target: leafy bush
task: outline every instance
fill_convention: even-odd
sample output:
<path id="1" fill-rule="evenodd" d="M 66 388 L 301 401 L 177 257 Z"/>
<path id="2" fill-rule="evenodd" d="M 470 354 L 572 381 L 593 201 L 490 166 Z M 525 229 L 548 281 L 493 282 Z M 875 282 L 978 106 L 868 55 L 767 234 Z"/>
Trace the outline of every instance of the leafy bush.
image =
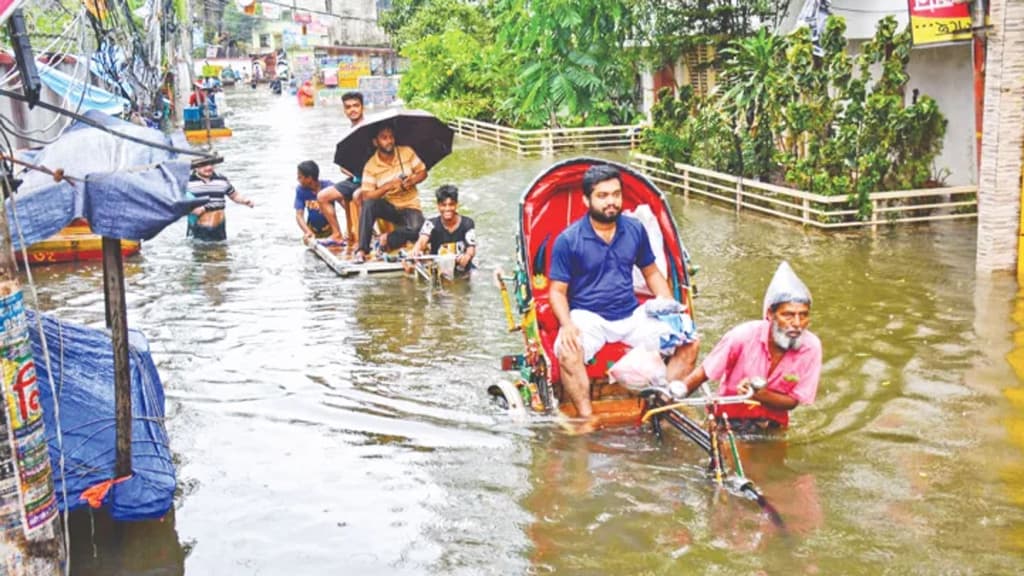
<path id="1" fill-rule="evenodd" d="M 401 82 L 399 94 L 410 106 L 425 108 L 446 119 L 460 116 L 478 119 L 493 119 L 496 109 L 495 89 L 501 84 L 494 77 L 501 72 L 489 68 L 489 54 L 493 49 L 484 45 L 476 38 L 458 29 L 449 29 L 440 34 L 429 35 L 406 46 L 403 52 L 410 60 L 410 65 Z"/>
<path id="2" fill-rule="evenodd" d="M 843 19 L 831 17 L 816 48 L 806 27 L 782 39 L 763 32 L 734 42 L 726 52 L 718 93 L 703 103 L 692 103 L 689 95 L 672 98 L 664 92 L 653 112 L 655 125 L 645 133 L 644 150 L 667 158 L 763 180 L 781 180 L 800 189 L 831 196 L 848 196 L 860 219 L 869 218 L 872 211 L 868 196 L 873 191 L 918 188 L 933 180 L 932 163 L 941 150 L 947 124 L 934 99 L 924 96 L 909 104 L 903 102 L 911 44 L 909 29 L 898 33 L 892 16 L 879 22 L 875 35 L 852 62 L 846 52 L 845 27 Z"/>

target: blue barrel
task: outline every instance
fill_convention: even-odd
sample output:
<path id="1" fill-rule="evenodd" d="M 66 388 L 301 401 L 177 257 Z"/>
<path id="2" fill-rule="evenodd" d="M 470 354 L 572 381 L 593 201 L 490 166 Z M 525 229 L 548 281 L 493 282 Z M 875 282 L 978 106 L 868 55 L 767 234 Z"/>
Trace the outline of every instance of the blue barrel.
<path id="1" fill-rule="evenodd" d="M 201 113 L 201 109 L 198 107 L 185 107 L 183 113 L 184 111 L 184 121 L 188 122 L 191 121 L 198 121 L 202 119 Z"/>

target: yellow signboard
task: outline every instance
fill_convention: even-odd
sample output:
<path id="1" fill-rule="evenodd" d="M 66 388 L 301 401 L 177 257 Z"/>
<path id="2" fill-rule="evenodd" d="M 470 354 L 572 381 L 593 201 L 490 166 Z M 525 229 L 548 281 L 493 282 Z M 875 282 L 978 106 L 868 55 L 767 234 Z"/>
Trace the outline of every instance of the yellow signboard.
<path id="1" fill-rule="evenodd" d="M 360 76 L 366 76 L 370 75 L 370 65 L 368 59 L 352 57 L 346 57 L 338 64 L 337 85 L 340 88 L 358 88 L 358 80 Z"/>
<path id="2" fill-rule="evenodd" d="M 908 0 L 908 5 L 913 44 L 918 46 L 959 41 L 970 40 L 973 34 L 970 10 L 970 4 L 955 0 Z"/>

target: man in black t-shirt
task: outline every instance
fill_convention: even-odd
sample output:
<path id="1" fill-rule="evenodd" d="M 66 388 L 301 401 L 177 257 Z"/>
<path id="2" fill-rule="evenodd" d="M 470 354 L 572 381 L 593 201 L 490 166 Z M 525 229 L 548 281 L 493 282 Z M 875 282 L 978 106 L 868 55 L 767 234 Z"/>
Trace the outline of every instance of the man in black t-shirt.
<path id="1" fill-rule="evenodd" d="M 425 221 L 420 231 L 420 235 L 412 251 L 413 258 L 419 257 L 427 250 L 434 255 L 454 255 L 456 274 L 464 273 L 470 270 L 476 251 L 475 225 L 472 219 L 458 214 L 458 189 L 451 185 L 442 185 L 435 193 L 439 215 Z"/>

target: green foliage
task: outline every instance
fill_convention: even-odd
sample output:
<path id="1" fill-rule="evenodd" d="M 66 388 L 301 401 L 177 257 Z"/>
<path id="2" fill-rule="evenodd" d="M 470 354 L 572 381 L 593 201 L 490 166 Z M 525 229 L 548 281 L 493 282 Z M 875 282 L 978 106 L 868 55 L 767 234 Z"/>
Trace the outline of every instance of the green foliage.
<path id="1" fill-rule="evenodd" d="M 390 8 L 382 13 L 379 18 L 378 23 L 385 32 L 394 40 L 400 31 L 405 28 L 423 5 L 429 3 L 429 0 L 393 0 Z M 396 43 L 395 46 L 398 50 L 403 47 Z"/>
<path id="2" fill-rule="evenodd" d="M 784 89 L 780 74 L 784 64 L 783 54 L 785 40 L 762 28 L 757 34 L 736 41 L 721 54 L 726 59 L 720 81 L 725 90 L 717 100 L 718 106 L 731 120 L 733 135 L 733 147 L 742 152 L 736 155 L 740 163 L 738 173 L 746 177 L 757 176 L 764 180 L 768 179 L 772 167 L 774 143 L 771 132 L 777 113 L 776 100 Z M 751 160 L 749 165 L 744 163 L 745 157 Z"/>
<path id="3" fill-rule="evenodd" d="M 477 119 L 492 119 L 495 112 L 496 93 L 502 85 L 500 68 L 491 65 L 499 60 L 492 46 L 458 29 L 449 29 L 440 34 L 427 36 L 406 46 L 402 53 L 411 61 L 400 86 L 400 97 L 412 107 L 425 108 L 446 119 L 461 116 Z"/>
<path id="4" fill-rule="evenodd" d="M 846 52 L 845 25 L 841 18 L 830 18 L 819 41 L 820 55 L 816 57 L 808 30 L 803 27 L 784 39 L 763 32 L 734 42 L 725 52 L 719 95 L 709 102 L 692 105 L 689 97 L 663 98 L 655 109 L 655 121 L 661 125 L 648 130 L 644 150 L 675 160 L 766 180 L 782 180 L 800 189 L 831 196 L 848 196 L 860 219 L 870 217 L 869 193 L 881 190 L 920 188 L 933 181 L 932 163 L 941 150 L 947 124 L 934 99 L 924 96 L 909 104 L 903 100 L 911 45 L 909 29 L 899 32 L 892 17 L 881 20 L 875 35 L 853 62 Z"/>
<path id="5" fill-rule="evenodd" d="M 597 125 L 631 122 L 635 114 L 635 52 L 628 50 L 627 45 L 635 36 L 634 21 L 635 15 L 628 5 L 620 0 L 550 0 L 543 2 L 527 0 L 499 0 L 496 5 L 499 22 L 498 45 L 514 60 L 517 82 L 501 108 L 519 125 L 526 127 Z"/>
<path id="6" fill-rule="evenodd" d="M 759 27 L 767 26 L 775 30 L 786 16 L 790 0 L 646 0 L 633 0 L 641 28 L 640 36 L 646 49 L 646 58 L 656 66 L 674 59 L 698 45 L 710 45 L 722 48 L 733 39 L 749 36 Z"/>
<path id="7" fill-rule="evenodd" d="M 222 28 L 224 35 L 223 41 L 225 45 L 235 44 L 243 53 L 248 51 L 248 47 L 251 41 L 253 32 L 260 24 L 259 18 L 245 14 L 238 10 L 237 5 L 233 2 L 224 4 L 222 24 Z"/>
<path id="8" fill-rule="evenodd" d="M 487 18 L 482 5 L 468 3 L 462 0 L 433 0 L 419 4 L 417 9 L 401 28 L 394 31 L 391 35 L 393 45 L 400 50 L 416 41 L 435 35 L 439 35 L 449 30 L 460 30 L 474 38 L 488 42 L 494 38 L 493 25 Z"/>
<path id="9" fill-rule="evenodd" d="M 644 129 L 642 141 L 644 151 L 663 158 L 670 158 L 677 161 L 690 163 L 694 144 L 689 137 L 689 121 L 695 110 L 691 86 L 682 86 L 678 97 L 674 97 L 668 88 L 663 88 L 658 95 L 658 100 L 651 110 L 652 123 Z"/>
<path id="10" fill-rule="evenodd" d="M 401 95 L 410 105 L 425 107 L 445 116 L 458 115 L 526 127 L 594 125 L 632 122 L 636 115 L 635 53 L 625 49 L 633 34 L 633 15 L 628 4 L 617 0 L 550 0 L 542 3 L 525 0 L 501 0 L 477 2 L 469 0 L 406 0 L 396 4 L 388 26 L 396 27 L 392 37 L 410 63 L 402 82 Z"/>
<path id="11" fill-rule="evenodd" d="M 59 0 L 45 0 L 38 2 L 26 3 L 21 6 L 31 42 L 35 51 L 41 50 L 43 46 L 50 44 L 51 40 L 63 33 L 64 29 L 71 23 L 74 17 L 73 9 L 66 6 Z M 3 26 L 6 37 L 7 27 Z M 72 43 L 78 38 L 71 38 Z"/>

